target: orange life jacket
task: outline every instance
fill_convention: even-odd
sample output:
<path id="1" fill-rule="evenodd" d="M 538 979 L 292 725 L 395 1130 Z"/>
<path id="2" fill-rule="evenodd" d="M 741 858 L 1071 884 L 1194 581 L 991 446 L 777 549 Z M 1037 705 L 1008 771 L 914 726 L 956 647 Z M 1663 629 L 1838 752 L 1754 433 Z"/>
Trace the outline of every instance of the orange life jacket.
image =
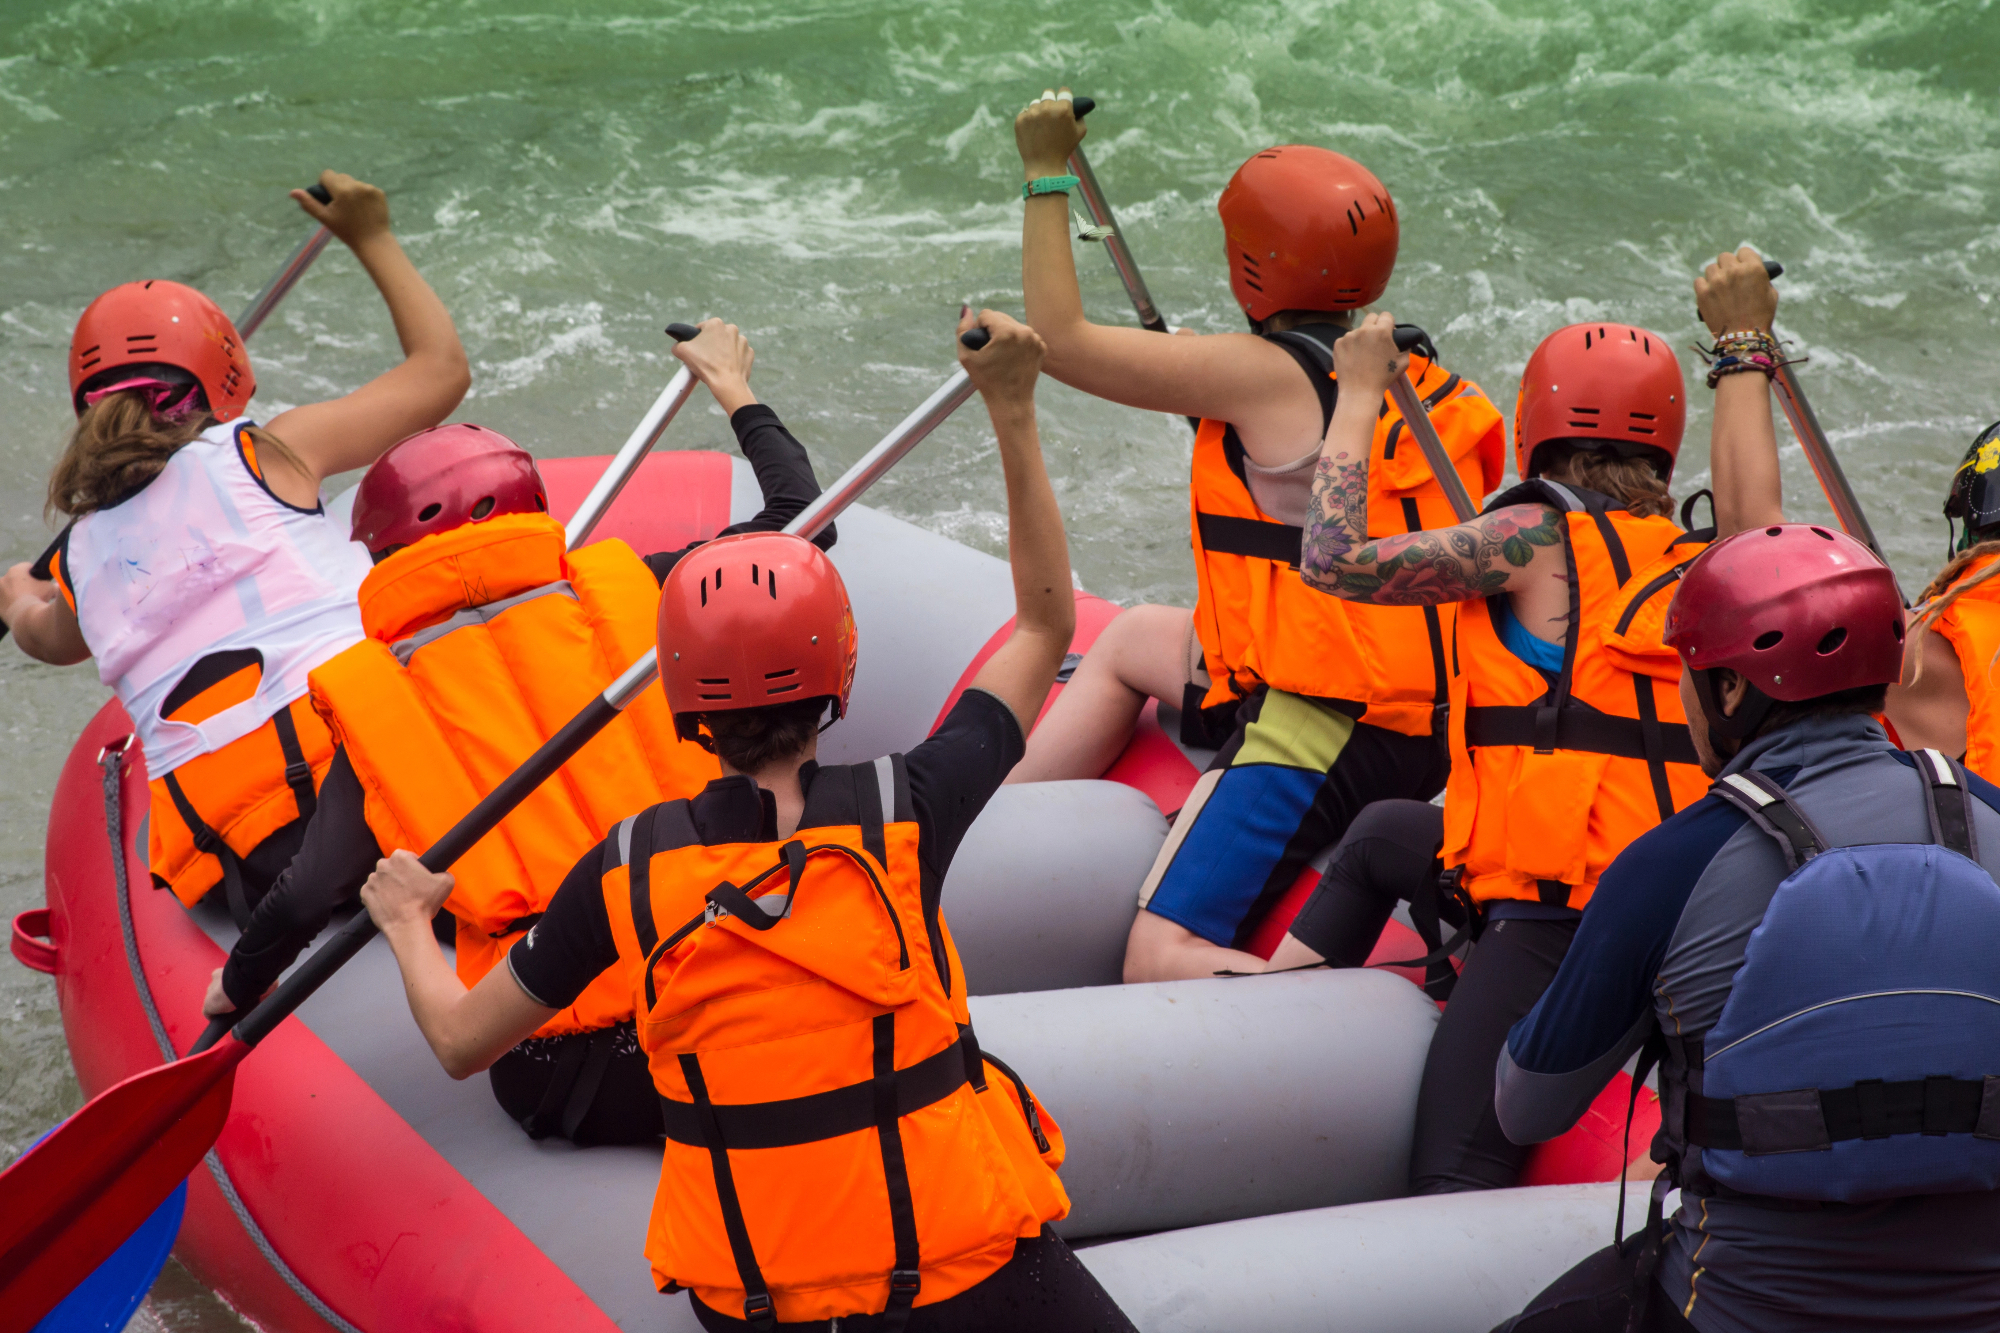
<path id="1" fill-rule="evenodd" d="M 327 727 L 302 696 L 255 730 L 210 753 L 199 755 L 152 782 L 148 840 L 150 873 L 190 908 L 219 883 L 225 887 L 230 912 L 240 927 L 248 924 L 250 908 L 243 885 L 240 862 L 275 832 L 294 821 L 312 818 L 319 788 L 336 749 Z M 180 706 L 163 710 L 163 716 L 193 722 L 249 697 L 254 692 L 259 666 L 251 662 L 236 669 Z M 202 660 L 189 675 L 192 680 L 209 659 Z"/>
<path id="2" fill-rule="evenodd" d="M 652 645 L 659 583 L 625 543 L 609 539 L 565 554 L 563 527 L 545 515 L 507 515 L 421 539 L 380 562 L 361 585 L 360 605 L 367 638 L 310 673 L 311 698 L 349 758 L 365 792 L 366 820 L 383 850 L 427 848 Z M 477 983 L 544 908 L 573 864 L 634 806 L 694 792 L 719 773 L 715 758 L 677 738 L 662 694 L 656 684 L 458 861 L 448 906 L 458 921 L 456 973 L 469 986 Z M 542 1036 L 597 1029 L 631 1017 L 629 981 L 606 976 L 541 1030 Z"/>
<path id="3" fill-rule="evenodd" d="M 813 1321 L 934 1303 L 974 1286 L 1011 1258 L 1015 1242 L 1069 1211 L 1056 1171 L 1063 1154 L 1060 1130 L 1011 1071 L 979 1050 L 969 1024 L 961 967 L 941 915 L 925 906 L 914 817 L 899 755 L 867 764 L 816 770 L 797 834 L 781 842 L 702 845 L 686 800 L 657 806 L 629 819 L 607 843 L 603 895 L 626 977 L 636 978 L 639 1036 L 663 1102 L 667 1144 L 645 1249 L 661 1290 L 691 1288 L 711 1309 L 750 1320 Z"/>
<path id="4" fill-rule="evenodd" d="M 1445 802 L 1444 864 L 1458 873 L 1458 887 L 1475 901 L 1524 900 L 1582 909 L 1605 867 L 1635 838 L 1708 791 L 1679 701 L 1679 660 L 1661 641 L 1665 610 L 1681 572 L 1703 548 L 1667 518 L 1636 518 L 1605 495 L 1535 479 L 1497 497 L 1489 507 L 1538 502 L 1555 506 L 1565 522 L 1570 608 L 1562 671 L 1554 684 L 1504 645 L 1494 618 L 1505 604 L 1497 597 L 1466 604 L 1452 649 L 1451 767 Z"/>
<path id="5" fill-rule="evenodd" d="M 1996 685 L 1995 674 L 2000 668 L 2000 578 L 1965 592 L 1931 624 L 1951 644 L 1960 662 L 1969 709 L 1966 724 L 1966 750 L 1962 761 L 1968 769 L 1992 781 L 2000 777 L 2000 685 Z M 1989 555 L 1971 563 L 1956 582 L 1964 582 L 1999 559 L 2000 555 Z"/>
<path id="6" fill-rule="evenodd" d="M 1444 654 L 1456 607 L 1368 606 L 1328 596 L 1305 585 L 1297 572 L 1304 532 L 1261 511 L 1245 481 L 1244 452 L 1231 425 L 1210 419 L 1199 424 L 1194 451 L 1191 505 L 1198 597 L 1194 620 L 1213 684 L 1202 705 L 1210 709 L 1247 697 L 1261 686 L 1326 700 L 1367 723 L 1410 735 L 1429 735 L 1449 692 Z M 1386 536 L 1456 524 L 1456 516 L 1392 402 L 1385 398 L 1373 438 L 1368 497 L 1369 536 Z M 1476 386 L 1419 355 L 1411 357 L 1410 374 L 1468 491 L 1478 497 L 1499 484 L 1504 468 L 1504 430 L 1499 412 Z"/>

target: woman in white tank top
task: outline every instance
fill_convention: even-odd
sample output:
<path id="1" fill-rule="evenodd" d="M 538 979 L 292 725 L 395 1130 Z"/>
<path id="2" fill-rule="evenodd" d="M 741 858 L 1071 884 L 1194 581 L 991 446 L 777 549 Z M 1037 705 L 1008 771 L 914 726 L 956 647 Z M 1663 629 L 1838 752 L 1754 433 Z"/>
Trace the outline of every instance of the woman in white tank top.
<path id="1" fill-rule="evenodd" d="M 70 516 L 49 581 L 18 564 L 0 577 L 0 615 L 29 656 L 61 666 L 92 658 L 130 716 L 154 785 L 149 851 L 154 876 L 190 905 L 219 882 L 241 921 L 289 861 L 332 753 L 331 738 L 305 702 L 307 672 L 362 637 L 355 595 L 370 562 L 325 505 L 324 479 L 369 465 L 397 439 L 437 424 L 456 407 L 470 384 L 467 362 L 449 313 L 397 245 L 382 190 L 344 175 L 326 171 L 327 205 L 294 190 L 299 206 L 346 243 L 376 283 L 395 323 L 406 360 L 347 396 L 284 411 L 262 428 L 240 417 L 256 386 L 239 334 L 214 302 L 187 287 L 164 281 L 129 283 L 104 294 L 83 313 L 72 342 L 69 374 L 78 423 L 51 477 L 48 508 Z"/>

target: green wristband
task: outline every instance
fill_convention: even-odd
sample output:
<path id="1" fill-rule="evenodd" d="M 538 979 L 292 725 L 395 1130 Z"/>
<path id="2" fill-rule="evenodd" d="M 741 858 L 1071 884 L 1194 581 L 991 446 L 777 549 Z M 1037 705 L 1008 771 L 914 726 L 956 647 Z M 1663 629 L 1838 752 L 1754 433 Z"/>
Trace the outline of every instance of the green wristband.
<path id="1" fill-rule="evenodd" d="M 1080 184 L 1079 178 L 1073 175 L 1040 177 L 1024 184 L 1022 188 L 1022 196 L 1024 200 L 1036 195 L 1061 193 L 1066 195 Z"/>

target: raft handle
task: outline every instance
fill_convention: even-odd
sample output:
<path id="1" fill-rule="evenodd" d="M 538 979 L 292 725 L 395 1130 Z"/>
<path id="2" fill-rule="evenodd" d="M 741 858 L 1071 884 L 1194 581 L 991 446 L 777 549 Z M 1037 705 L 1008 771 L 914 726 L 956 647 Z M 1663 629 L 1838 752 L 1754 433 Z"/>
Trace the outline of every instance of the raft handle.
<path id="1" fill-rule="evenodd" d="M 58 952 L 51 940 L 50 911 L 47 907 L 23 912 L 14 917 L 12 925 L 11 950 L 16 959 L 29 969 L 52 975 L 57 972 Z"/>

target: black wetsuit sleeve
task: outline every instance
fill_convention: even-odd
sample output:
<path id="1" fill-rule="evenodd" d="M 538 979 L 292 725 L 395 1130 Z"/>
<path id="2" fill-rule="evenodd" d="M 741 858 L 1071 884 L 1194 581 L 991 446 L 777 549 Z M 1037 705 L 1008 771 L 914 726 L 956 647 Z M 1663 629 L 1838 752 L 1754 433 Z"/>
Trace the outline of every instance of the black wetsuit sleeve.
<path id="1" fill-rule="evenodd" d="M 538 923 L 508 951 L 508 965 L 516 982 L 532 1001 L 559 1010 L 570 1006 L 599 975 L 619 960 L 605 905 L 602 884 L 607 844 L 601 843 L 584 855 L 565 877 Z"/>
<path id="2" fill-rule="evenodd" d="M 1022 730 L 1011 709 L 997 697 L 982 690 L 967 689 L 934 734 L 906 754 L 905 765 L 914 811 L 919 828 L 919 851 L 930 882 L 940 885 L 967 831 L 1026 750 Z"/>
<path id="3" fill-rule="evenodd" d="M 764 508 L 748 521 L 725 528 L 717 536 L 780 531 L 821 494 L 820 488 L 805 450 L 769 406 L 757 402 L 738 409 L 730 419 L 743 453 L 752 465 L 764 498 Z M 643 559 L 663 584 L 668 572 L 693 546 L 676 551 L 655 553 Z M 836 539 L 835 525 L 830 525 L 813 540 L 822 550 L 831 549 Z"/>
<path id="4" fill-rule="evenodd" d="M 223 988 L 238 1009 L 248 1009 L 325 927 L 334 909 L 355 899 L 383 854 L 365 819 L 363 788 L 343 748 L 337 750 L 320 788 L 316 809 L 304 832 L 299 851 L 254 910 L 249 923 L 223 967 Z"/>

